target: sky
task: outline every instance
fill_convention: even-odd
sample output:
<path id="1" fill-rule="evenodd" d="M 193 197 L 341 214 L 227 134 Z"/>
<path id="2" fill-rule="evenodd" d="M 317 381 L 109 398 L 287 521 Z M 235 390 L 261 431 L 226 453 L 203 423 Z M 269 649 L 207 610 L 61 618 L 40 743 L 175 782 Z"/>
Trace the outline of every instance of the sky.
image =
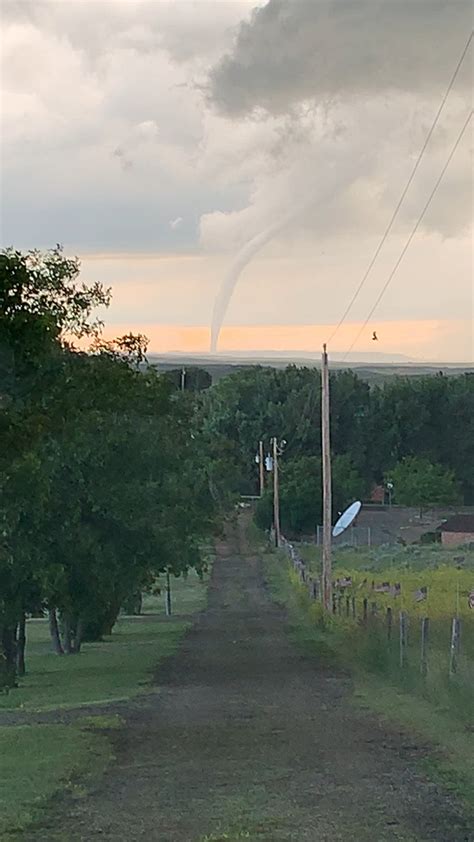
<path id="1" fill-rule="evenodd" d="M 463 0 L 248 0 L 144 0 L 3 0 L 1 46 L 1 246 L 48 248 L 62 242 L 66 252 L 80 256 L 84 281 L 98 280 L 112 287 L 113 301 L 105 317 L 109 337 L 134 329 L 149 336 L 151 351 L 208 351 L 215 303 L 229 279 L 235 283 L 227 307 L 216 306 L 224 322 L 217 347 L 221 351 L 316 351 L 328 340 L 362 278 L 397 203 L 472 28 L 472 4 Z M 406 255 L 381 302 L 353 348 L 354 353 L 402 354 L 416 360 L 473 362 L 472 120 Z M 329 344 L 329 352 L 347 352 L 394 266 L 472 107 L 472 43 L 391 234 L 345 322 Z"/>

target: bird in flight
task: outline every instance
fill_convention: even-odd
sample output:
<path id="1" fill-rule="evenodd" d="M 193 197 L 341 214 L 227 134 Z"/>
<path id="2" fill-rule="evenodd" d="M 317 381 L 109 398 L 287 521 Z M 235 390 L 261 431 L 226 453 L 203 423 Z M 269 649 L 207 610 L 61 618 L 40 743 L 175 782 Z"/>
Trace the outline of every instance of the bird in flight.
<path id="1" fill-rule="evenodd" d="M 378 337 L 376 331 L 373 331 L 372 340 L 374 341 L 378 341 Z"/>

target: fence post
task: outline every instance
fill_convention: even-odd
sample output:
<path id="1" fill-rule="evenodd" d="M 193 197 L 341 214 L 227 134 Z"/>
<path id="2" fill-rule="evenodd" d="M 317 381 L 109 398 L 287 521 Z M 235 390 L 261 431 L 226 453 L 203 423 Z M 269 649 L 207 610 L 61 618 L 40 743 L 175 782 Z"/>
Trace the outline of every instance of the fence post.
<path id="1" fill-rule="evenodd" d="M 356 617 L 356 604 L 355 597 L 352 597 L 351 601 L 352 603 L 352 615 L 355 620 Z"/>
<path id="2" fill-rule="evenodd" d="M 342 611 L 342 595 L 339 594 L 337 598 L 337 606 L 338 614 L 341 615 Z"/>
<path id="3" fill-rule="evenodd" d="M 399 617 L 400 659 L 400 667 L 403 668 L 405 663 L 406 657 L 407 635 L 407 619 L 406 615 L 404 611 L 400 611 Z"/>
<path id="4" fill-rule="evenodd" d="M 333 594 L 332 599 L 332 613 L 335 615 L 337 611 L 336 597 L 335 594 Z"/>
<path id="5" fill-rule="evenodd" d="M 392 609 L 391 607 L 387 607 L 386 615 L 387 633 L 387 637 L 388 641 L 391 641 L 392 635 L 392 628 L 393 622 Z"/>
<path id="6" fill-rule="evenodd" d="M 367 527 L 367 535 L 368 547 L 371 547 L 371 526 Z"/>
<path id="7" fill-rule="evenodd" d="M 458 659 L 460 640 L 460 619 L 456 617 L 452 621 L 451 639 L 450 658 L 450 666 L 449 671 L 451 677 L 457 672 L 458 664 Z"/>
<path id="8" fill-rule="evenodd" d="M 368 608 L 368 602 L 367 598 L 363 598 L 363 622 L 367 624 Z"/>
<path id="9" fill-rule="evenodd" d="M 427 664 L 428 638 L 429 636 L 429 617 L 424 617 L 421 621 L 421 665 L 420 663 L 421 674 L 424 678 L 427 674 L 428 669 Z"/>
<path id="10" fill-rule="evenodd" d="M 350 598 L 348 597 L 346 597 L 346 616 L 349 617 L 350 613 Z"/>

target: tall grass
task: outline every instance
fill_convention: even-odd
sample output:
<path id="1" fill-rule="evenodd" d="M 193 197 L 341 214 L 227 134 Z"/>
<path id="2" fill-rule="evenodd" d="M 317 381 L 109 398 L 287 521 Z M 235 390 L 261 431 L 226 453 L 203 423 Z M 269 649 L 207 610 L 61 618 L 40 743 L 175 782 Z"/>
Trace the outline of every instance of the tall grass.
<path id="1" fill-rule="evenodd" d="M 404 548 L 387 550 L 383 548 L 369 552 L 365 550 L 337 550 L 334 556 L 334 577 L 352 577 L 352 587 L 336 592 L 336 613 L 324 620 L 319 606 L 312 609 L 325 627 L 330 644 L 344 662 L 360 670 L 375 674 L 406 692 L 418 695 L 468 728 L 472 726 L 474 707 L 474 610 L 468 607 L 468 595 L 474 586 L 474 552 L 468 550 L 463 553 L 441 548 Z M 451 670 L 451 636 L 452 620 L 456 615 L 461 621 L 460 647 L 456 659 L 456 671 Z M 320 574 L 320 560 L 317 548 L 307 546 L 299 549 L 315 576 Z M 407 644 L 403 652 L 403 665 L 400 658 L 399 611 L 407 616 Z M 398 583 L 402 586 L 400 597 L 377 592 L 372 588 L 383 582 Z M 422 670 L 422 617 L 430 618 L 426 645 L 426 670 Z M 423 587 L 427 588 L 427 598 L 417 603 L 414 593 Z M 392 627 L 389 633 L 387 608 L 392 610 Z M 367 600 L 367 618 L 364 622 L 363 599 Z M 356 605 L 356 617 L 352 617 L 352 597 Z M 349 616 L 346 616 L 346 599 L 349 599 Z"/>

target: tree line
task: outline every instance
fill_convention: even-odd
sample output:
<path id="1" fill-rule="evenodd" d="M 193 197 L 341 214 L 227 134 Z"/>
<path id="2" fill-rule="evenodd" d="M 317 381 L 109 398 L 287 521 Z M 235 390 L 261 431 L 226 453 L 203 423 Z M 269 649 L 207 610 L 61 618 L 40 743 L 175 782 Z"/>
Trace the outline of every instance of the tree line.
<path id="1" fill-rule="evenodd" d="M 350 369 L 330 374 L 332 467 L 333 473 L 333 517 L 355 498 L 367 499 L 374 485 L 393 483 L 393 502 L 407 505 L 474 504 L 474 373 L 453 377 L 437 374 L 432 376 L 392 377 L 383 384 L 371 386 Z M 243 369 L 227 376 L 204 394 L 204 427 L 227 463 L 236 489 L 245 494 L 256 494 L 257 474 L 254 456 L 260 439 L 269 451 L 271 436 L 287 442 L 280 463 L 282 527 L 289 534 L 314 533 L 315 525 L 322 522 L 321 439 L 321 388 L 319 370 L 291 365 L 282 370 L 256 366 Z M 269 526 L 272 515 L 272 494 L 270 486 L 257 508 L 257 520 L 261 526 Z"/>
<path id="2" fill-rule="evenodd" d="M 98 307 L 107 307 L 111 293 L 99 284 L 86 286 L 79 281 L 79 261 L 66 258 L 59 247 L 46 253 L 5 250 L 0 254 L 0 588 L 0 684 L 13 685 L 25 669 L 25 616 L 48 614 L 54 650 L 60 655 L 79 654 L 82 642 L 109 634 L 124 603 L 154 585 L 157 575 L 166 570 L 178 576 L 191 567 L 201 571 L 205 562 L 201 547 L 212 532 L 220 502 L 202 443 L 193 400 L 176 392 L 171 381 L 146 364 L 146 337 L 127 335 L 109 343 L 101 340 L 101 323 L 92 318 Z"/>

